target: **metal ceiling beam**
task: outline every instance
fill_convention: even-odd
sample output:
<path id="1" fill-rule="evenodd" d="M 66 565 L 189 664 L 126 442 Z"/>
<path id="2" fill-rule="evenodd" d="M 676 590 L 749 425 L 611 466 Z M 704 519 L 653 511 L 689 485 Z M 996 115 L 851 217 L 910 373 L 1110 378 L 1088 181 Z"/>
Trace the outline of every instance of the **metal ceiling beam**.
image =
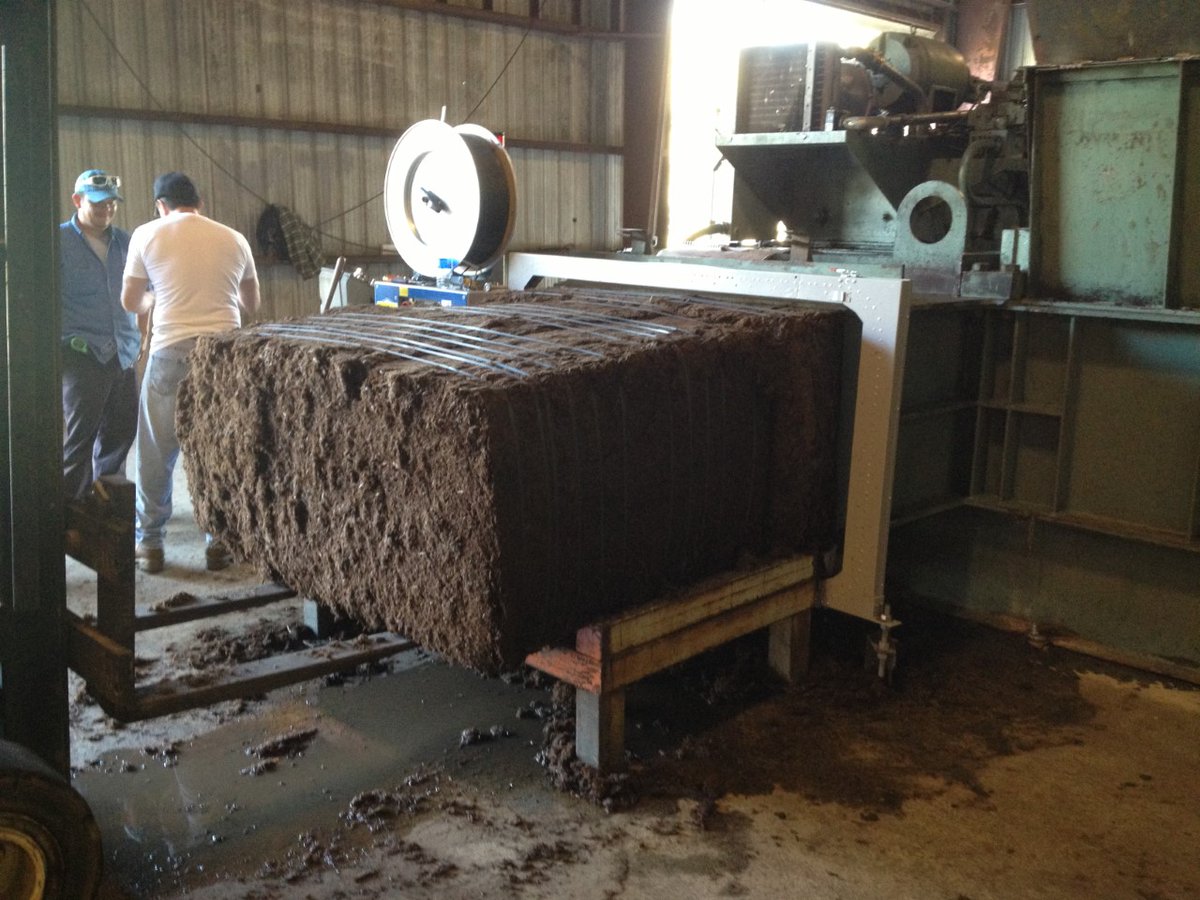
<path id="1" fill-rule="evenodd" d="M 305 120 L 178 111 L 83 105 L 60 104 L 57 108 L 58 116 L 77 116 L 81 118 L 121 121 L 141 121 L 162 122 L 185 126 L 225 126 L 241 128 L 258 128 L 296 132 L 335 134 L 396 139 L 403 133 L 407 125 L 391 127 Z M 506 146 L 510 149 L 540 150 L 558 152 L 621 155 L 624 149 L 621 145 L 527 139 L 508 133 L 506 137 Z"/>
<path id="2" fill-rule="evenodd" d="M 439 0 L 353 0 L 355 2 L 457 18 L 469 19 L 497 25 L 580 37 L 620 39 L 624 37 L 610 22 L 610 30 L 598 30 L 585 28 L 579 23 L 581 8 L 577 6 L 573 10 L 573 22 L 563 22 L 542 18 L 539 4 L 534 0 L 529 5 L 529 15 L 525 16 L 494 11 L 489 3 L 482 8 L 460 6 Z"/>
<path id="3" fill-rule="evenodd" d="M 947 24 L 947 17 L 952 17 L 959 8 L 958 0 L 815 0 L 824 5 L 892 20 L 901 23 L 921 28 L 934 29 L 945 28 Z"/>

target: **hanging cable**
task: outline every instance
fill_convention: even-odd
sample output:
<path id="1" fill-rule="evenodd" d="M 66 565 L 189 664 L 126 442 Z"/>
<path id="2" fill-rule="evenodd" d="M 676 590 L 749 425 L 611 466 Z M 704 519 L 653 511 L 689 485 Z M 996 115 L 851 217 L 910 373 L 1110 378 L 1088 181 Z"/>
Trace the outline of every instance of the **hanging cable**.
<path id="1" fill-rule="evenodd" d="M 531 31 L 532 24 L 525 31 L 517 45 L 496 77 L 480 99 L 470 111 L 462 120 L 465 122 L 469 121 L 474 114 L 486 100 L 496 86 L 504 75 L 520 50 Z"/>
<path id="2" fill-rule="evenodd" d="M 98 30 L 155 107 L 162 112 L 168 112 L 164 104 L 160 102 L 154 93 L 129 60 L 122 52 L 104 25 L 86 0 L 79 0 L 82 7 L 95 24 Z M 237 185 L 264 204 L 270 204 L 267 200 L 241 181 L 202 147 L 177 121 L 173 123 L 187 141 L 193 146 L 218 169 L 225 174 Z"/>
<path id="3" fill-rule="evenodd" d="M 86 0 L 79 0 L 81 6 L 94 23 L 97 29 L 154 106 L 160 111 L 169 112 L 122 51 Z M 221 163 L 211 154 L 178 122 L 172 122 L 182 136 L 206 159 L 216 168 L 227 176 L 236 185 L 265 206 L 270 205 L 270 201 L 262 196 Z M 338 243 L 343 246 L 351 246 L 377 252 L 377 247 L 319 230 L 320 223 L 313 228 L 317 233 Z"/>
<path id="4" fill-rule="evenodd" d="M 486 100 L 505 74 L 532 30 L 530 25 L 525 31 L 517 45 L 494 80 L 467 115 L 462 118 L 464 122 L 469 121 L 474 114 Z M 383 196 L 384 191 L 381 191 L 359 203 L 341 212 L 327 218 L 318 223 L 318 227 L 349 214 Z"/>
<path id="5" fill-rule="evenodd" d="M 122 51 L 105 26 L 86 0 L 78 0 L 81 6 L 115 54 L 154 106 L 161 112 L 169 112 Z M 197 151 L 236 185 L 264 205 L 271 205 L 269 201 L 241 180 L 211 154 L 178 122 L 172 122 L 180 133 Z M 376 251 L 377 247 L 332 234 L 321 230 L 322 226 L 341 218 L 369 204 L 383 196 L 382 190 L 366 199 L 340 212 L 319 221 L 312 229 L 319 234 L 341 244 Z M 532 30 L 529 26 L 494 80 L 463 120 L 469 120 L 490 95 L 507 71 Z"/>

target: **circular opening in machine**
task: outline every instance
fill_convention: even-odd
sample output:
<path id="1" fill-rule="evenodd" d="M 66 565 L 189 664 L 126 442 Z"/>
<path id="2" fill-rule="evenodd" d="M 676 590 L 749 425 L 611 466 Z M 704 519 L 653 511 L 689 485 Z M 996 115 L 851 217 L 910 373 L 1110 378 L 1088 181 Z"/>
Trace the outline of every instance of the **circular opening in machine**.
<path id="1" fill-rule="evenodd" d="M 945 200 L 936 196 L 927 196 L 918 201 L 914 206 L 910 215 L 909 224 L 912 235 L 920 242 L 926 244 L 936 244 L 946 238 L 953 226 L 953 210 Z"/>

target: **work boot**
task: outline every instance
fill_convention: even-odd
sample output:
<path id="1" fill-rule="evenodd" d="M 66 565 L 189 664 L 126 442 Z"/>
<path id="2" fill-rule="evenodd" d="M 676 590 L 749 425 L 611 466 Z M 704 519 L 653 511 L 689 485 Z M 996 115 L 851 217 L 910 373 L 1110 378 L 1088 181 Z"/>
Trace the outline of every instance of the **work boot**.
<path id="1" fill-rule="evenodd" d="M 207 544 L 205 551 L 206 567 L 209 571 L 218 571 L 227 568 L 232 562 L 232 554 L 228 547 L 221 541 L 215 540 Z"/>
<path id="2" fill-rule="evenodd" d="M 153 547 L 138 543 L 135 547 L 135 564 L 140 571 L 150 574 L 162 573 L 164 566 L 164 551 L 162 547 Z"/>

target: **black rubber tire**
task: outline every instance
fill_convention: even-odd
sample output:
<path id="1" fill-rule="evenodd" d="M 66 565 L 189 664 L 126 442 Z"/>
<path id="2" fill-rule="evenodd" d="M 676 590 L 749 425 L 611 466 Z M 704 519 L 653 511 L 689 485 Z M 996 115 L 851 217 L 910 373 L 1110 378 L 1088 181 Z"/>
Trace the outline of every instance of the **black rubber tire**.
<path id="1" fill-rule="evenodd" d="M 100 832 L 86 802 L 65 779 L 31 752 L 13 743 L 0 740 L 0 896 L 7 900 L 27 900 L 38 897 L 48 900 L 92 900 L 98 892 L 102 873 L 103 857 Z"/>

